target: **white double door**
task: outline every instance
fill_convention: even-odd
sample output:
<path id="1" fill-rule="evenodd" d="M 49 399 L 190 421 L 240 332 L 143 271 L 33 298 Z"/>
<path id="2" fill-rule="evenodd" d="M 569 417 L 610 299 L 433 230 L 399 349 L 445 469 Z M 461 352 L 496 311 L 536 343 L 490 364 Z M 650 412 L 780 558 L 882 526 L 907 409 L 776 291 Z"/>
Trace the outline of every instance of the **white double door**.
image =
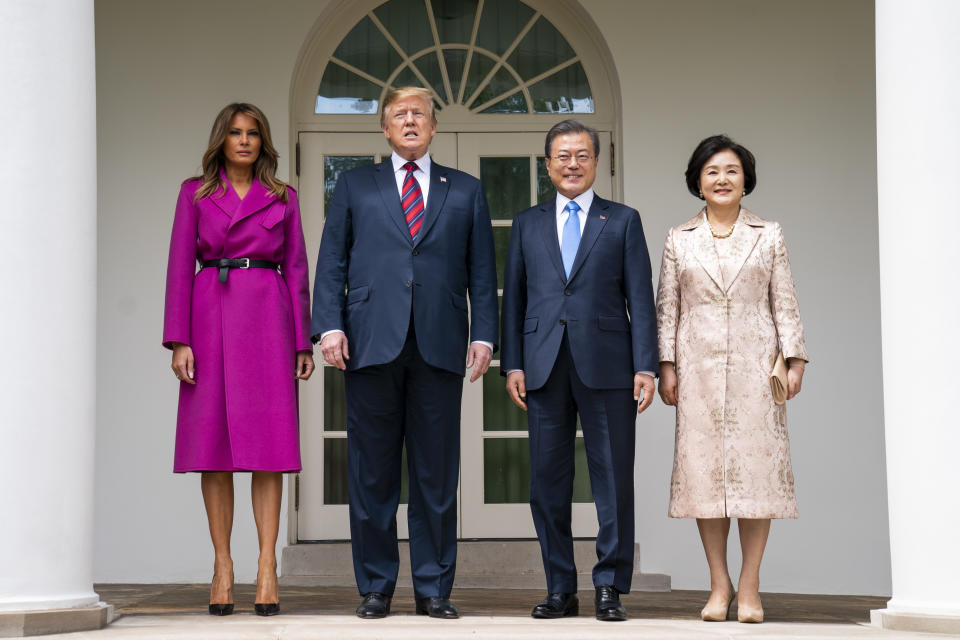
<path id="1" fill-rule="evenodd" d="M 526 416 L 508 400 L 498 362 L 495 358 L 486 376 L 474 383 L 464 378 L 461 426 L 461 471 L 458 492 L 458 538 L 532 538 L 536 536 L 529 507 L 529 458 Z M 310 384 L 300 388 L 302 467 L 294 503 L 297 541 L 345 540 L 350 538 L 347 501 L 346 458 L 346 427 L 342 372 L 322 364 Z M 438 133 L 431 144 L 431 157 L 439 164 L 457 168 L 482 179 L 490 205 L 500 290 L 512 215 L 554 194 L 543 164 L 544 132 L 507 133 Z M 326 208 L 341 171 L 390 157 L 390 150 L 382 134 L 301 132 L 298 137 L 300 148 L 299 196 L 310 263 L 311 286 Z M 576 473 L 573 510 L 573 532 L 576 537 L 595 537 L 598 525 L 591 497 L 582 436 L 578 431 Z M 611 183 L 608 150 L 611 136 L 603 132 L 596 187 L 598 193 L 609 198 Z M 402 495 L 397 520 L 399 538 L 407 538 L 406 472 L 404 468 Z"/>

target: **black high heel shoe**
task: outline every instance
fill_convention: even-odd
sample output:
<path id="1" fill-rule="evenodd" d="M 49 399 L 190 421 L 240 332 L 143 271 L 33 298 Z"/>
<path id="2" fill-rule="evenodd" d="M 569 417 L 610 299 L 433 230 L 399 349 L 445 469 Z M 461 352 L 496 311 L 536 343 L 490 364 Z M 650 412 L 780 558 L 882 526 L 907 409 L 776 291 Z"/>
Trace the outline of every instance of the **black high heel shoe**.
<path id="1" fill-rule="evenodd" d="M 224 616 L 231 615 L 234 611 L 234 603 L 210 603 L 208 606 L 208 611 L 210 615 L 217 616 Z M 213 597 L 212 590 L 213 583 L 217 580 L 217 575 L 215 572 L 211 582 L 211 598 Z M 229 593 L 231 600 L 232 598 L 232 582 Z"/>
<path id="2" fill-rule="evenodd" d="M 280 611 L 279 603 L 255 603 L 254 608 L 256 615 L 263 616 L 271 616 L 278 615 Z"/>
<path id="3" fill-rule="evenodd" d="M 215 604 L 211 603 L 208 610 L 210 615 L 219 616 L 224 616 L 231 615 L 234 611 L 234 604 L 231 603 L 227 604 Z"/>

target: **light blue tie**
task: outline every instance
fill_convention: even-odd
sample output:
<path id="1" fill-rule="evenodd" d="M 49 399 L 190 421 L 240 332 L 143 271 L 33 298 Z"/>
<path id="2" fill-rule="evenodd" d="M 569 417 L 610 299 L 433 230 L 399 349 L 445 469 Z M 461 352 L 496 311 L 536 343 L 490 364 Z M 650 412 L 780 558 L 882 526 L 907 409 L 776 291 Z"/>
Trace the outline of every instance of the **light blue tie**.
<path id="1" fill-rule="evenodd" d="M 569 278 L 571 271 L 577 252 L 581 237 L 579 216 L 576 214 L 580 209 L 576 202 L 570 201 L 565 208 L 569 214 L 562 230 L 561 252 L 562 260 L 567 278 Z"/>

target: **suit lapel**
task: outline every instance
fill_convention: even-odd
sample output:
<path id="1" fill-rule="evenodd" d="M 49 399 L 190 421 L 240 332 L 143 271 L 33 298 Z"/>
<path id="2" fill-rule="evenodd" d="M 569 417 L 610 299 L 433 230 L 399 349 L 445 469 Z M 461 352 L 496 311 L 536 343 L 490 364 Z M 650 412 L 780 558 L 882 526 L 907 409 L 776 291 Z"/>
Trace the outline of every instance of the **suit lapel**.
<path id="1" fill-rule="evenodd" d="M 422 225 L 419 233 L 414 243 L 416 245 L 420 243 L 437 220 L 447 197 L 451 183 L 447 168 L 432 162 L 430 177 L 430 187 Z"/>
<path id="2" fill-rule="evenodd" d="M 698 261 L 720 290 L 724 290 L 722 275 L 718 256 L 713 238 L 706 221 L 705 213 L 701 212 L 700 216 L 692 221 L 697 225 L 690 230 L 693 235 L 691 240 L 694 244 L 694 252 Z"/>
<path id="3" fill-rule="evenodd" d="M 539 205 L 541 213 L 537 218 L 537 233 L 544 243 L 545 249 L 561 280 L 566 282 L 565 272 L 563 267 L 557 231 L 556 212 L 556 200 L 554 199 Z"/>
<path id="4" fill-rule="evenodd" d="M 730 239 L 729 255 L 732 277 L 726 287 L 726 292 L 730 291 L 745 263 L 759 240 L 764 222 L 745 209 L 741 209 L 740 217 L 741 225 Z"/>
<path id="5" fill-rule="evenodd" d="M 607 216 L 602 213 L 609 207 L 609 202 L 595 195 L 590 208 L 572 268 L 569 280 L 574 278 L 586 260 L 607 220 Z"/>
<path id="6" fill-rule="evenodd" d="M 245 197 L 239 203 L 229 227 L 233 227 L 239 222 L 273 203 L 277 198 L 266 189 L 260 182 L 258 178 L 254 177 L 253 181 Z M 238 198 L 233 188 L 229 190 Z"/>
<path id="7" fill-rule="evenodd" d="M 377 166 L 376 180 L 387 217 L 391 219 L 405 238 L 409 241 L 411 240 L 409 230 L 401 207 L 400 196 L 393 169 L 392 162 L 389 157 Z"/>

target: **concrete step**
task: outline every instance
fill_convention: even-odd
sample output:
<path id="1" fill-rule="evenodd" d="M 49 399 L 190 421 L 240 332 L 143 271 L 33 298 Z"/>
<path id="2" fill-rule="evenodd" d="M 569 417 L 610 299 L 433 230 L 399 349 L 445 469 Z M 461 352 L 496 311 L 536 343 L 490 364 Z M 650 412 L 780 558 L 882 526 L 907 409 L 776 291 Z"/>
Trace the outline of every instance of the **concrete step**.
<path id="1" fill-rule="evenodd" d="M 469 540 L 459 542 L 455 587 L 537 589 L 545 589 L 545 580 L 539 543 L 535 540 Z M 355 584 L 350 542 L 324 542 L 289 545 L 282 550 L 280 584 L 306 586 L 349 586 Z M 578 568 L 578 589 L 592 589 L 592 567 L 596 561 L 595 540 L 575 540 L 574 545 L 575 562 Z M 635 545 L 633 588 L 639 591 L 669 591 L 671 587 L 670 576 L 663 574 L 646 574 L 640 572 L 639 545 Z M 400 560 L 398 586 L 411 587 L 409 543 L 401 542 L 399 546 Z"/>

